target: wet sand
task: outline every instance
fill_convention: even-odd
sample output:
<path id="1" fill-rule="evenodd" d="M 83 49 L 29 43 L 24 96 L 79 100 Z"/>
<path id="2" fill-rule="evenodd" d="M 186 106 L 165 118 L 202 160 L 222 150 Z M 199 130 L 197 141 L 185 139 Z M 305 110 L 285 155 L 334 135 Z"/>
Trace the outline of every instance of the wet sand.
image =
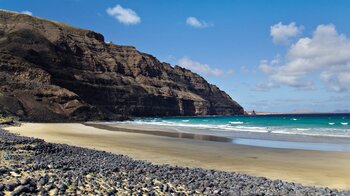
<path id="1" fill-rule="evenodd" d="M 339 189 L 350 189 L 350 153 L 338 152 L 329 152 L 298 150 L 253 147 L 222 142 L 217 142 L 202 140 L 177 138 L 173 137 L 159 136 L 148 134 L 137 133 L 130 131 L 107 130 L 76 123 L 25 123 L 18 127 L 10 127 L 6 130 L 24 135 L 44 139 L 49 142 L 60 143 L 103 150 L 115 153 L 127 155 L 136 159 L 145 160 L 160 164 L 166 164 L 213 169 L 228 171 L 235 171 L 256 176 L 262 176 L 274 179 L 279 179 L 314 186 L 326 186 Z"/>
<path id="2" fill-rule="evenodd" d="M 230 143 L 232 142 L 232 139 L 225 137 L 210 135 L 201 134 L 197 134 L 181 132 L 175 132 L 171 130 L 161 131 L 162 130 L 152 129 L 152 130 L 148 128 L 144 127 L 144 129 L 134 126 L 129 126 L 129 128 L 125 128 L 125 126 L 115 125 L 110 125 L 95 123 L 84 123 L 84 125 L 91 126 L 96 128 L 101 129 L 112 131 L 124 132 L 133 133 L 146 134 L 158 136 L 173 137 L 173 138 L 192 139 L 199 140 L 212 141 Z"/>

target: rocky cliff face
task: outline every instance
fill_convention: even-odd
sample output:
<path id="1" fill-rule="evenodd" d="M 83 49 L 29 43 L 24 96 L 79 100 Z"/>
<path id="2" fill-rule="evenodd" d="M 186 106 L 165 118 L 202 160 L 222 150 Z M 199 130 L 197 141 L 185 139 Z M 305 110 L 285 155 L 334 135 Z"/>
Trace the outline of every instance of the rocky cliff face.
<path id="1" fill-rule="evenodd" d="M 215 86 L 207 83 L 201 76 L 178 66 L 173 67 L 166 63 L 162 63 L 152 56 L 138 51 L 133 47 L 105 43 L 103 35 L 87 30 L 79 29 L 62 23 L 50 21 L 29 16 L 0 10 L 0 112 L 15 114 L 26 120 L 48 121 L 55 120 L 98 120 L 117 119 L 130 116 L 170 116 L 193 115 L 228 115 L 243 114 L 243 108 L 225 93 Z"/>

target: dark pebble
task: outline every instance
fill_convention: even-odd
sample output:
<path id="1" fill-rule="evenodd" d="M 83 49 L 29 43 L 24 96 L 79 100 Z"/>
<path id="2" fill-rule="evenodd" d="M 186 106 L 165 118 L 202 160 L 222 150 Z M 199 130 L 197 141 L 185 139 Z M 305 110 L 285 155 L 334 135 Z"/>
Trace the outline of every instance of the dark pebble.
<path id="1" fill-rule="evenodd" d="M 13 192 L 11 194 L 12 196 L 16 196 L 22 194 L 22 193 L 26 193 L 30 191 L 29 186 L 30 185 L 24 185 L 26 186 L 22 185 L 19 185 L 19 186 L 15 188 Z"/>
<path id="2" fill-rule="evenodd" d="M 47 179 L 43 177 L 41 177 L 38 182 L 39 185 L 43 186 L 47 183 Z"/>
<path id="3" fill-rule="evenodd" d="M 13 191 L 18 185 L 18 183 L 16 182 L 11 182 L 7 184 L 6 185 L 6 190 L 9 191 Z"/>
<path id="4" fill-rule="evenodd" d="M 0 175 L 1 175 L 5 174 L 9 172 L 9 169 L 4 167 L 0 167 Z"/>

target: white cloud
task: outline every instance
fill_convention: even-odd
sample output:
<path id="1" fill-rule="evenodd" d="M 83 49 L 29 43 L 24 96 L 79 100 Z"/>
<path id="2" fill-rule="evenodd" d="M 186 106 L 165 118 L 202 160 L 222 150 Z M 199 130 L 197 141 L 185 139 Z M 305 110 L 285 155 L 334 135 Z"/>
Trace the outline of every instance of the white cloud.
<path id="1" fill-rule="evenodd" d="M 303 27 L 297 27 L 295 23 L 296 22 L 293 22 L 287 25 L 284 25 L 280 22 L 270 27 L 270 34 L 272 37 L 274 43 L 279 44 L 287 44 L 290 42 L 290 38 L 298 35 L 301 34 Z"/>
<path id="2" fill-rule="evenodd" d="M 229 70 L 225 72 L 223 70 L 215 68 L 211 68 L 208 64 L 203 64 L 199 62 L 193 60 L 187 57 L 184 57 L 180 59 L 178 63 L 179 65 L 196 73 L 204 75 L 209 75 L 218 77 L 220 76 L 231 75 L 235 72 L 233 70 Z"/>
<path id="3" fill-rule="evenodd" d="M 241 70 L 242 73 L 249 73 L 250 72 L 249 68 L 248 68 L 245 66 L 241 66 L 240 70 Z"/>
<path id="4" fill-rule="evenodd" d="M 300 38 L 296 43 L 292 44 L 288 50 L 284 63 L 279 63 L 274 65 L 270 62 L 266 61 L 262 61 L 259 67 L 261 71 L 269 76 L 270 81 L 299 88 L 312 88 L 314 82 L 309 79 L 315 74 L 322 81 L 324 81 L 329 89 L 338 92 L 350 90 L 350 40 L 343 34 L 338 33 L 334 25 L 330 24 L 328 25 L 319 25 L 313 33 L 311 37 Z"/>
<path id="5" fill-rule="evenodd" d="M 137 24 L 141 22 L 141 18 L 138 16 L 136 12 L 131 9 L 127 8 L 124 8 L 120 5 L 116 5 L 115 7 L 111 8 L 109 8 L 106 10 L 109 15 L 114 17 L 120 22 L 126 25 L 133 25 Z"/>
<path id="6" fill-rule="evenodd" d="M 279 86 L 279 85 L 272 82 L 262 82 L 264 83 L 259 83 L 256 85 L 254 90 L 259 91 L 267 91 L 273 88 L 278 88 Z"/>
<path id="7" fill-rule="evenodd" d="M 33 13 L 27 10 L 21 12 L 20 13 L 32 16 L 33 14 Z"/>
<path id="8" fill-rule="evenodd" d="M 208 23 L 205 21 L 201 21 L 199 20 L 195 17 L 188 17 L 186 20 L 186 24 L 192 27 L 197 28 L 206 28 L 214 26 L 212 25 L 214 24 Z"/>

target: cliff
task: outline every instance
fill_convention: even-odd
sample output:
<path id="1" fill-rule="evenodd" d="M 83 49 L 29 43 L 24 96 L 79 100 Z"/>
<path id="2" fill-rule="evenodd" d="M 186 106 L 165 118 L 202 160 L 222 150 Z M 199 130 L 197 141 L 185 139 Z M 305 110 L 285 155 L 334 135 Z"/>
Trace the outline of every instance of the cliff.
<path id="1" fill-rule="evenodd" d="M 102 35 L 92 31 L 76 28 L 63 23 L 56 22 L 16 13 L 0 10 L 0 113 L 15 114 L 25 120 L 40 121 L 71 120 L 115 120 L 127 117 L 202 115 L 229 115 L 244 114 L 243 108 L 217 87 L 208 83 L 205 79 L 189 70 L 177 66 L 173 67 L 169 64 L 161 62 L 151 55 L 143 53 L 130 46 L 123 46 L 105 43 Z"/>

